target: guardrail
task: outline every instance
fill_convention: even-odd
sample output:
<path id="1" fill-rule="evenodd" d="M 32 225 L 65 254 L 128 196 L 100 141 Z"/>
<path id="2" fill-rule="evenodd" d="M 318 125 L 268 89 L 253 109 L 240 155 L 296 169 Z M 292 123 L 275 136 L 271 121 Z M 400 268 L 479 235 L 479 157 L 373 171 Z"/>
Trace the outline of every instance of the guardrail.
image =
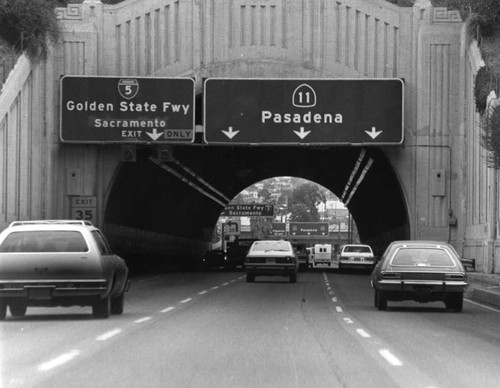
<path id="1" fill-rule="evenodd" d="M 475 271 L 475 259 L 465 258 L 461 258 L 462 265 L 464 266 L 467 271 Z"/>

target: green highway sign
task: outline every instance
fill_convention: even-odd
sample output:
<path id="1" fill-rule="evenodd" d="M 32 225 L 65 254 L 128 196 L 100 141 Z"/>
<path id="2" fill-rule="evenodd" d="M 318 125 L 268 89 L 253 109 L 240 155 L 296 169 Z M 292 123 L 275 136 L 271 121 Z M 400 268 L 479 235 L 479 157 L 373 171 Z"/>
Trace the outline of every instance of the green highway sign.
<path id="1" fill-rule="evenodd" d="M 329 232 L 328 223 L 326 222 L 290 222 L 289 227 L 289 236 L 328 236 Z"/>
<path id="2" fill-rule="evenodd" d="M 227 205 L 226 208 L 222 211 L 221 216 L 274 216 L 274 206 L 270 204 L 238 204 L 236 205 Z"/>
<path id="3" fill-rule="evenodd" d="M 195 138 L 194 80 L 190 78 L 114 77 L 100 76 L 63 76 L 60 82 L 60 138 L 62 142 L 83 143 L 144 143 L 148 144 L 165 143 L 193 143 Z"/>
<path id="4" fill-rule="evenodd" d="M 342 145 L 399 145 L 403 143 L 404 135 L 403 117 L 404 105 L 404 85 L 401 79 L 242 79 L 208 78 L 204 86 L 204 108 L 205 142 L 209 144 L 232 145 L 267 145 L 323 144 Z"/>
<path id="5" fill-rule="evenodd" d="M 286 234 L 286 226 L 287 226 L 285 222 L 273 222 L 272 225 L 272 232 L 274 235 L 285 236 Z"/>

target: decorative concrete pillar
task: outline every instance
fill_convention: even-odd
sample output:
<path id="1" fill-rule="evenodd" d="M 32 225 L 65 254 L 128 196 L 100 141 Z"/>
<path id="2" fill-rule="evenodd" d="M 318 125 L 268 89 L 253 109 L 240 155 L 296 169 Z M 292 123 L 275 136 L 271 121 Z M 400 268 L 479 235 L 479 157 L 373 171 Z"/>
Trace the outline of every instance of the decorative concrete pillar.
<path id="1" fill-rule="evenodd" d="M 415 199 L 416 229 L 415 238 L 422 239 L 457 240 L 457 227 L 450 222 L 450 213 L 457 217 L 455 208 L 460 203 L 457 166 L 461 157 L 459 150 L 462 143 L 459 127 L 464 114 L 460 109 L 460 72 L 456 70 L 461 68 L 461 34 L 463 23 L 458 12 L 430 6 L 423 8 L 419 2 L 420 7 L 415 7 L 420 23 L 417 38 L 417 58 L 415 82 L 416 112 L 414 134 L 415 160 Z"/>

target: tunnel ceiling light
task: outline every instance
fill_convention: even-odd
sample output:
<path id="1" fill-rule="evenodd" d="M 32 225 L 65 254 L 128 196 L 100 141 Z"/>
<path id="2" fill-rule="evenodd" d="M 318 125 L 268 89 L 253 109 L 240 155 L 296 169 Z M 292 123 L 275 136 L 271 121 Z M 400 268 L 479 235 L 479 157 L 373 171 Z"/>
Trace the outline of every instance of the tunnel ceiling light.
<path id="1" fill-rule="evenodd" d="M 374 161 L 374 159 L 373 158 L 369 158 L 369 159 L 361 174 L 358 179 L 349 196 L 345 204 L 347 206 L 361 183 L 364 179 L 366 175 L 366 174 L 371 167 Z"/>
<path id="2" fill-rule="evenodd" d="M 345 202 L 347 194 L 352 183 L 366 154 L 366 150 L 362 149 L 354 167 L 344 189 L 344 191 L 341 197 L 342 202 L 346 203 Z"/>
<path id="3" fill-rule="evenodd" d="M 188 167 L 180 162 L 178 160 L 174 159 L 174 163 L 176 164 L 190 175 L 199 182 L 204 185 L 229 203 L 230 199 L 217 189 L 198 175 Z"/>
<path id="4" fill-rule="evenodd" d="M 150 155 L 149 160 L 164 170 L 168 172 L 183 182 L 190 186 L 203 195 L 217 203 L 223 207 L 227 204 L 217 198 L 213 195 L 194 183 L 193 181 L 184 176 L 180 173 L 171 167 L 164 163 L 158 158 Z"/>

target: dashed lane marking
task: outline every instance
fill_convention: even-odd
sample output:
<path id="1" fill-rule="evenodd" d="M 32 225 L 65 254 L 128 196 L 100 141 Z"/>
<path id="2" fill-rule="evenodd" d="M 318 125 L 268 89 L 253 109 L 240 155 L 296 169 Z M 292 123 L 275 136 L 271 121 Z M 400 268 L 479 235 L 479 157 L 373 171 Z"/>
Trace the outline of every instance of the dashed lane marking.
<path id="1" fill-rule="evenodd" d="M 379 353 L 390 365 L 395 366 L 401 366 L 404 364 L 387 349 L 380 349 Z M 362 328 L 356 328 L 356 333 L 363 338 L 371 338 L 372 336 Z M 334 293 L 330 286 L 325 273 L 323 274 L 325 281 L 326 290 L 328 290 L 330 295 L 333 295 Z M 347 317 L 343 317 L 344 322 L 349 324 L 353 324 L 355 322 L 351 318 Z M 336 305 L 335 308 L 338 313 L 344 312 L 341 306 Z M 338 303 L 337 297 L 332 297 L 331 299 L 333 303 Z M 499 310 L 495 310 L 491 308 L 489 308 L 495 311 L 500 312 Z M 467 302 L 474 303 L 469 301 Z"/>
<path id="2" fill-rule="evenodd" d="M 40 364 L 37 368 L 38 371 L 43 372 L 49 371 L 62 365 L 74 359 L 80 355 L 81 351 L 77 349 L 72 350 L 44 363 Z M 123 332 L 121 328 L 116 328 L 105 333 L 95 338 L 96 341 L 105 341 Z M 149 321 L 153 319 L 151 316 L 148 316 L 132 321 L 137 324 Z M 222 284 L 223 287 L 231 283 L 246 278 L 242 276 Z M 169 306 L 160 311 L 162 313 L 168 313 L 176 308 L 173 306 Z M 159 276 L 151 277 L 150 278 L 138 279 L 139 282 L 143 282 L 159 278 Z M 186 303 L 192 300 L 192 298 L 186 298 L 178 303 Z M 209 291 L 205 290 L 198 293 L 200 295 L 206 294 Z M 215 290 L 221 286 L 215 286 L 210 289 Z"/>
<path id="3" fill-rule="evenodd" d="M 401 366 L 403 365 L 402 362 L 387 349 L 381 349 L 380 348 L 379 353 L 390 365 L 395 366 Z"/>
<path id="4" fill-rule="evenodd" d="M 112 330 L 105 333 L 101 335 L 96 338 L 96 341 L 104 341 L 108 339 L 113 337 L 122 332 L 122 330 L 117 328 L 117 329 Z"/>
<path id="5" fill-rule="evenodd" d="M 39 371 L 44 372 L 48 371 L 64 364 L 72 360 L 81 354 L 80 350 L 75 349 L 67 353 L 65 353 L 49 361 L 41 364 L 38 368 Z"/>
<path id="6" fill-rule="evenodd" d="M 142 323 L 148 321 L 152 319 L 152 317 L 148 316 L 149 317 L 145 317 L 135 320 L 134 323 L 139 324 L 137 323 Z"/>
<path id="7" fill-rule="evenodd" d="M 356 331 L 361 337 L 366 338 L 371 338 L 371 335 L 364 330 L 360 328 L 359 328 L 357 329 L 356 330 Z"/>

